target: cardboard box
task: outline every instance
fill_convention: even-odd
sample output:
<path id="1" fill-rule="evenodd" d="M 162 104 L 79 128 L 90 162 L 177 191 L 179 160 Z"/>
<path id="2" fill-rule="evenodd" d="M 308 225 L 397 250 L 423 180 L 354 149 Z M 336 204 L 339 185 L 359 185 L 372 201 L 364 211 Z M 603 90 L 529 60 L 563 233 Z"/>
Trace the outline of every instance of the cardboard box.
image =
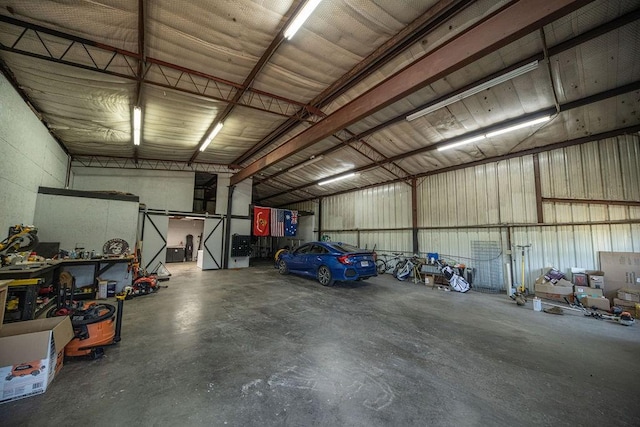
<path id="1" fill-rule="evenodd" d="M 565 302 L 565 298 L 570 301 L 573 301 L 574 297 L 573 293 L 574 291 L 572 286 L 562 286 L 554 285 L 548 282 L 544 281 L 541 282 L 537 281 L 534 287 L 535 291 L 535 295 L 541 298 Z M 568 281 L 564 280 L 564 282 L 569 283 Z"/>
<path id="2" fill-rule="evenodd" d="M 604 272 L 597 270 L 591 270 L 586 272 L 589 284 L 590 287 L 598 289 L 604 289 L 605 285 L 604 280 Z"/>
<path id="3" fill-rule="evenodd" d="M 424 275 L 424 281 L 426 286 L 435 286 L 435 275 L 427 274 L 428 275 Z"/>
<path id="4" fill-rule="evenodd" d="M 62 367 L 64 347 L 74 336 L 73 330 L 69 316 L 18 322 L 5 325 L 0 332 L 0 404 L 44 393 L 51 382 Z"/>
<path id="5" fill-rule="evenodd" d="M 601 297 L 605 295 L 603 295 L 603 290 L 589 287 L 579 286 L 575 286 L 574 289 L 574 295 L 579 299 L 585 296 L 597 297 Z"/>
<path id="6" fill-rule="evenodd" d="M 605 272 L 607 279 L 605 290 L 605 296 L 611 299 L 615 298 L 618 289 L 625 288 L 640 289 L 640 252 L 599 252 L 600 269 Z"/>
<path id="7" fill-rule="evenodd" d="M 587 276 L 586 273 L 573 273 L 572 276 L 572 281 L 575 286 L 589 287 Z"/>
<path id="8" fill-rule="evenodd" d="M 635 306 L 637 303 L 631 301 L 623 300 L 622 300 L 618 298 L 614 298 L 613 303 L 614 306 L 617 306 L 628 310 L 635 311 Z"/>
<path id="9" fill-rule="evenodd" d="M 610 311 L 610 302 L 607 298 L 601 297 L 596 298 L 587 296 L 580 299 L 580 301 L 585 307 L 590 308 L 594 307 L 601 310 Z"/>
<path id="10" fill-rule="evenodd" d="M 106 299 L 107 297 L 107 288 L 108 282 L 107 280 L 97 279 L 98 287 L 97 299 Z"/>
<path id="11" fill-rule="evenodd" d="M 551 268 L 544 276 L 544 279 L 554 284 L 556 284 L 560 279 L 564 279 L 565 275 L 561 272 L 555 268 Z"/>
<path id="12" fill-rule="evenodd" d="M 617 291 L 617 297 L 622 300 L 633 302 L 640 302 L 640 290 L 633 289 L 627 288 L 622 288 Z"/>

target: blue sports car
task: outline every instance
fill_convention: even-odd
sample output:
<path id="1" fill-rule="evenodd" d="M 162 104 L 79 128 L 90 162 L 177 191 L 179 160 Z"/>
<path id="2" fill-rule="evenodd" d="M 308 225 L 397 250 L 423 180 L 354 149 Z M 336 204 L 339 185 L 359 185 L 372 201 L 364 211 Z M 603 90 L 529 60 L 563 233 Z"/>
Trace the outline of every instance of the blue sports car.
<path id="1" fill-rule="evenodd" d="M 375 260 L 375 255 L 372 251 L 361 249 L 348 244 L 332 242 L 309 242 L 290 252 L 286 252 L 279 256 L 277 267 L 281 274 L 295 273 L 316 278 L 323 286 L 331 286 L 336 281 L 345 281 L 364 280 L 377 275 Z"/>

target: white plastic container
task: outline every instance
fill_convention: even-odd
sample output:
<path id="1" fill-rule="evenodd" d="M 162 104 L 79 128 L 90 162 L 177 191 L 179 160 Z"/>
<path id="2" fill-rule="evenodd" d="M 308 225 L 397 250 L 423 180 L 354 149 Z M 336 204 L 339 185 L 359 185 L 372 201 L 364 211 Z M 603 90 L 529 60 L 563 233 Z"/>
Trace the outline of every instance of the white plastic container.
<path id="1" fill-rule="evenodd" d="M 542 306 L 541 299 L 537 297 L 534 297 L 533 302 L 533 307 L 534 311 L 538 311 L 538 312 L 542 311 Z"/>

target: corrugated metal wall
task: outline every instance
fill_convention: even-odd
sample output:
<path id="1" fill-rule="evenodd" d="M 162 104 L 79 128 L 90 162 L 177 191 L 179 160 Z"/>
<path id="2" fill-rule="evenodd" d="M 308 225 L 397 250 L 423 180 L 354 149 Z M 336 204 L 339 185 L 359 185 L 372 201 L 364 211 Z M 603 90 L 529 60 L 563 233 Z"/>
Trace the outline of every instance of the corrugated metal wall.
<path id="1" fill-rule="evenodd" d="M 406 251 L 410 253 L 412 247 L 411 216 L 411 187 L 404 183 L 395 183 L 323 199 L 323 213 L 322 224 L 323 234 L 329 235 L 332 241 L 342 241 L 356 244 L 361 247 L 374 248 L 380 251 Z"/>
<path id="2" fill-rule="evenodd" d="M 546 199 L 585 199 L 636 202 L 640 201 L 640 138 L 635 134 L 546 152 L 538 155 L 543 213 L 543 222 L 538 225 L 534 172 L 535 157 L 530 155 L 430 176 L 418 181 L 418 245 L 421 253 L 437 252 L 451 259 L 480 269 L 487 260 L 477 258 L 478 244 L 497 245 L 501 250 L 501 264 L 511 263 L 516 283 L 521 283 L 521 250 L 514 245 L 532 245 L 525 252 L 525 284 L 532 290 L 535 278 L 549 267 L 555 267 L 566 273 L 573 267 L 598 269 L 598 251 L 640 251 L 640 207 L 597 203 L 577 200 L 563 201 Z M 411 213 L 411 188 L 402 182 L 323 199 L 323 227 L 333 240 L 347 241 L 382 250 L 412 252 Z"/>

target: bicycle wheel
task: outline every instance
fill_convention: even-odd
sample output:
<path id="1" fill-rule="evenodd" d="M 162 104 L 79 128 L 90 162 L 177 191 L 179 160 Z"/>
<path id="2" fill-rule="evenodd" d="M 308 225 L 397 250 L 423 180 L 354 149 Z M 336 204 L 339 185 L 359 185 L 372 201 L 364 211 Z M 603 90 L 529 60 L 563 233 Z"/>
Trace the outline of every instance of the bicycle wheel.
<path id="1" fill-rule="evenodd" d="M 377 273 L 380 275 L 385 273 L 387 269 L 387 266 L 385 261 L 381 259 L 377 259 L 379 260 L 376 260 L 376 265 Z"/>

